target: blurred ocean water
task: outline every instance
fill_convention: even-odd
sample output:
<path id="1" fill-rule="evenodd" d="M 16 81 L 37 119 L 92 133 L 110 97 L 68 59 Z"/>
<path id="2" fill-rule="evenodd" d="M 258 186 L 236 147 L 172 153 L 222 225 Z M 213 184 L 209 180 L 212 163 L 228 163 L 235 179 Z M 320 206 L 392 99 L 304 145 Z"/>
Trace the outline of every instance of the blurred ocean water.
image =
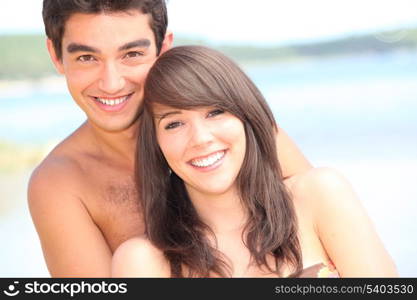
<path id="1" fill-rule="evenodd" d="M 417 224 L 414 213 L 417 209 L 417 189 L 415 182 L 417 167 L 417 53 L 398 53 L 389 55 L 356 57 L 243 66 L 245 70 L 258 86 L 271 106 L 279 124 L 291 136 L 314 165 L 334 167 L 344 174 L 352 183 L 373 221 L 384 243 L 396 262 L 401 276 L 417 277 Z M 0 89 L 0 139 L 23 144 L 40 144 L 61 140 L 79 126 L 86 118 L 72 100 L 63 85 L 61 90 L 48 91 L 35 89 L 22 93 L 18 91 L 3 93 Z M 25 206 L 25 194 L 15 194 L 22 204 L 0 219 L 0 235 L 9 238 L 9 243 L 1 249 L 0 263 L 0 276 L 47 276 L 35 232 Z M 19 249 L 27 246 L 29 240 L 37 256 L 29 264 L 19 256 Z M 26 177 L 21 180 L 21 189 L 26 189 Z M 13 228 L 22 233 L 11 238 Z"/>

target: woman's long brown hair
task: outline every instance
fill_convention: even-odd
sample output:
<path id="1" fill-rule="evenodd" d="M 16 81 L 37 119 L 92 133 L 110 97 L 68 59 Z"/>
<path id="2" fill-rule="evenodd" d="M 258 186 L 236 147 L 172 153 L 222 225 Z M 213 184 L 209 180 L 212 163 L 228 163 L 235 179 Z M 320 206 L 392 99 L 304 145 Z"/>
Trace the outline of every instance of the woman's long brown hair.
<path id="1" fill-rule="evenodd" d="M 283 266 L 289 266 L 295 276 L 302 270 L 301 252 L 297 234 L 297 222 L 292 200 L 283 183 L 280 165 L 277 158 L 276 143 L 277 127 L 272 113 L 261 93 L 253 83 L 235 63 L 217 51 L 199 46 L 183 46 L 173 48 L 161 55 L 151 69 L 146 80 L 144 95 L 144 104 L 138 141 L 136 171 L 143 209 L 147 236 L 152 243 L 163 252 L 170 264 L 172 277 L 208 277 L 214 274 L 224 277 L 231 276 L 231 267 L 227 260 L 210 241 L 209 234 L 215 240 L 214 234 L 208 226 L 202 222 L 191 202 L 183 181 L 171 171 L 157 143 L 152 104 L 157 103 L 180 109 L 190 109 L 210 106 L 217 107 L 231 113 L 244 123 L 246 138 L 246 151 L 243 164 L 236 180 L 242 204 L 249 215 L 241 238 L 251 254 L 252 262 L 279 276 Z M 268 264 L 266 258 L 272 254 L 275 258 L 275 265 Z M 183 266 L 189 271 L 185 275 Z"/>

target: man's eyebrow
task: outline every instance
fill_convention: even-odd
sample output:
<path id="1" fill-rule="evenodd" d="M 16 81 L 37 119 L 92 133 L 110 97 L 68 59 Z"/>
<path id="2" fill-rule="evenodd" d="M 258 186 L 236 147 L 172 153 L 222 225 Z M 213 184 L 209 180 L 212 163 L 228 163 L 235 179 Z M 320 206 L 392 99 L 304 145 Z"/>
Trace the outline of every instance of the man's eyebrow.
<path id="1" fill-rule="evenodd" d="M 93 47 L 87 45 L 75 43 L 71 43 L 67 46 L 67 50 L 69 53 L 82 52 L 88 52 L 99 53 L 101 52 L 97 49 Z"/>
<path id="2" fill-rule="evenodd" d="M 137 40 L 127 43 L 117 49 L 120 51 L 122 51 L 137 47 L 147 48 L 149 47 L 151 43 L 149 39 L 144 39 L 146 38 Z"/>
<path id="3" fill-rule="evenodd" d="M 154 118 L 157 119 L 158 119 L 158 124 L 159 124 L 161 120 L 171 115 L 179 114 L 183 113 L 180 111 L 171 111 L 161 114 L 154 114 Z"/>

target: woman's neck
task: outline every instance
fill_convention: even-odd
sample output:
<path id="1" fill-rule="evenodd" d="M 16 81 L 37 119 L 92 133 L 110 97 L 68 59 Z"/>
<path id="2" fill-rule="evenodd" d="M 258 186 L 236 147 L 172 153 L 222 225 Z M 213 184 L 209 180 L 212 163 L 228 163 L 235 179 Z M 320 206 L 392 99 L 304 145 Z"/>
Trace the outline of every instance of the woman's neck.
<path id="1" fill-rule="evenodd" d="M 191 189 L 187 189 L 191 200 L 196 210 L 202 221 L 210 227 L 216 235 L 231 234 L 237 233 L 241 234 L 242 230 L 246 223 L 247 215 L 236 188 L 235 188 L 223 194 L 207 194 Z"/>

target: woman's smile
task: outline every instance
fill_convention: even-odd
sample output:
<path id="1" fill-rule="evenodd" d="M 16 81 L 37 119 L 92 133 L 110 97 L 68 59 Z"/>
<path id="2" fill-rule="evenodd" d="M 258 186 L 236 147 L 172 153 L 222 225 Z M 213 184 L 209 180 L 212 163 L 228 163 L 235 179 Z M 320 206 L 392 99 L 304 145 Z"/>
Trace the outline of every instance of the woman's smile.
<path id="1" fill-rule="evenodd" d="M 191 159 L 191 160 L 187 162 L 192 166 L 201 171 L 210 171 L 219 167 L 222 163 L 225 156 L 227 152 L 227 150 L 220 150 L 222 151 L 217 151 L 208 155 L 204 156 L 201 156 L 197 158 Z"/>

